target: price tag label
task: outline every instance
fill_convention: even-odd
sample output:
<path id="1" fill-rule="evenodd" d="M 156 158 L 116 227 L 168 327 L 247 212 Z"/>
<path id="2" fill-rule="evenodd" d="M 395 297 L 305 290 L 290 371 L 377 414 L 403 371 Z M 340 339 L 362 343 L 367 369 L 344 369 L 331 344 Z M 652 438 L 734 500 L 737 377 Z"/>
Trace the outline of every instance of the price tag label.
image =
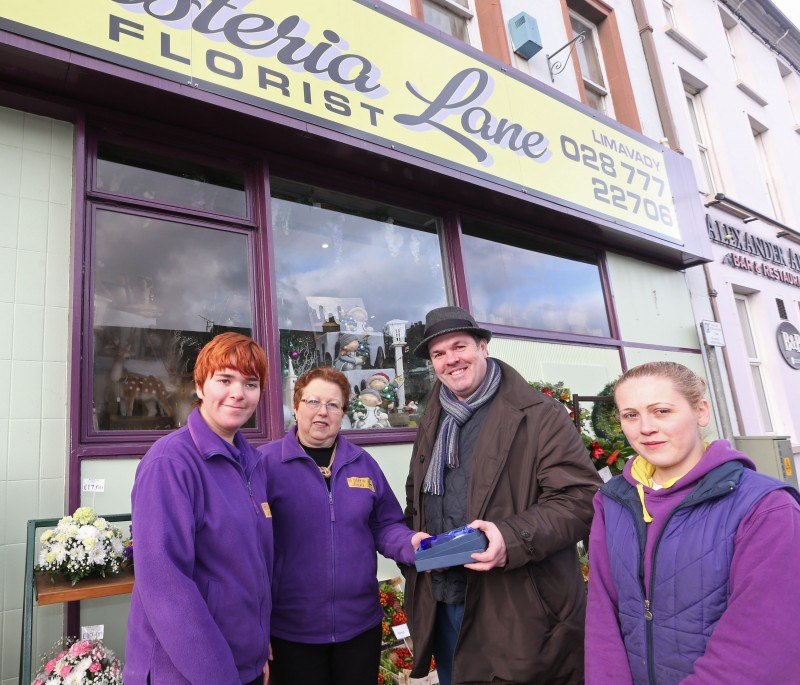
<path id="1" fill-rule="evenodd" d="M 407 624 L 402 624 L 391 627 L 397 640 L 404 639 L 410 636 L 410 632 L 408 628 Z"/>
<path id="2" fill-rule="evenodd" d="M 598 469 L 598 473 L 603 481 L 604 482 L 608 482 L 613 476 L 611 470 L 606 466 L 599 470 Z"/>
<path id="3" fill-rule="evenodd" d="M 82 491 L 85 492 L 104 492 L 105 483 L 105 479 L 97 479 L 83 478 Z"/>
<path id="4" fill-rule="evenodd" d="M 104 635 L 104 624 L 99 625 L 85 626 L 81 626 L 81 640 L 102 640 Z"/>

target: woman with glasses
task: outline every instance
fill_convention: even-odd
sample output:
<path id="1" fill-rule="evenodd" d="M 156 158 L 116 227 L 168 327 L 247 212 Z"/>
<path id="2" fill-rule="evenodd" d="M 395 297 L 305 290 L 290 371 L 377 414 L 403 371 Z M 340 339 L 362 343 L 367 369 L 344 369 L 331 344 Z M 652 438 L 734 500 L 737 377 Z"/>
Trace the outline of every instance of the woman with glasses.
<path id="1" fill-rule="evenodd" d="M 273 581 L 271 684 L 278 685 L 374 685 L 377 679 L 382 637 L 381 632 L 382 610 L 379 600 L 376 551 L 400 563 L 413 564 L 414 551 L 426 533 L 415 533 L 405 525 L 402 509 L 376 461 L 368 453 L 339 434 L 343 415 L 348 406 L 350 387 L 346 375 L 328 366 L 311 370 L 298 380 L 293 393 L 296 424 L 282 440 L 260 447 L 267 474 L 269 504 L 273 517 L 275 557 Z"/>

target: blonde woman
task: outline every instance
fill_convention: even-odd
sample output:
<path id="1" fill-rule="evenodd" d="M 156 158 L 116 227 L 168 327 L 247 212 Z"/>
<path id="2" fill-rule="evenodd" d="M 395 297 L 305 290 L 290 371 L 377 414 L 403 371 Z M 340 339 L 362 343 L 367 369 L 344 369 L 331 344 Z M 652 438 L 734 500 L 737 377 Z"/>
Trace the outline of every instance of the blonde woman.
<path id="1" fill-rule="evenodd" d="M 590 539 L 590 568 L 586 640 L 586 682 L 590 685 L 669 685 L 752 685 L 797 682 L 798 652 L 794 635 L 800 604 L 800 588 L 796 577 L 800 562 L 800 496 L 790 485 L 757 473 L 750 459 L 721 439 L 705 446 L 700 431 L 710 423 L 704 381 L 682 364 L 657 361 L 630 369 L 617 382 L 614 395 L 623 431 L 638 455 L 629 461 L 623 474 L 604 484 L 595 498 L 595 514 Z"/>

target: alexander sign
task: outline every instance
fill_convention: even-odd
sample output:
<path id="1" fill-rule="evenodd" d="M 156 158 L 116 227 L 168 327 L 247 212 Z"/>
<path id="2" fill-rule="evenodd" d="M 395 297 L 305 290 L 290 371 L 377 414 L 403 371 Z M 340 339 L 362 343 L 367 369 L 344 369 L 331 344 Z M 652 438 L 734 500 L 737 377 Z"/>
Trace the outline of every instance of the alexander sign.
<path id="1" fill-rule="evenodd" d="M 0 9 L 2 29 L 240 101 L 382 145 L 590 214 L 609 226 L 624 226 L 681 244 L 675 193 L 688 197 L 683 174 L 691 178 L 687 161 L 632 131 L 603 122 L 572 105 L 564 96 L 532 79 L 472 52 L 464 52 L 436 39 L 408 17 L 382 4 L 357 0 L 1 0 Z"/>
<path id="2" fill-rule="evenodd" d="M 721 261 L 735 268 L 743 270 L 794 286 L 800 287 L 800 253 L 754 235 L 737 227 L 712 219 L 707 213 L 706 224 L 709 238 L 715 243 L 732 248 L 738 252 L 728 252 Z"/>

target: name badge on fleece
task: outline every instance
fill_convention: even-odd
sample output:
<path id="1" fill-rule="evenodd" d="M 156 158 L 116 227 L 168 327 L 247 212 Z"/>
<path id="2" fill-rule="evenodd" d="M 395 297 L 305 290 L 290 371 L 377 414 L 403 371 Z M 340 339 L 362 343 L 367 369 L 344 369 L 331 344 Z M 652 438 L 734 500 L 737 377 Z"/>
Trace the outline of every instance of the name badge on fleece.
<path id="1" fill-rule="evenodd" d="M 261 502 L 261 507 L 263 511 L 266 518 L 272 518 L 271 510 L 269 505 L 268 502 Z"/>
<path id="2" fill-rule="evenodd" d="M 374 483 L 371 478 L 367 477 L 348 477 L 347 480 L 348 486 L 351 488 L 357 488 L 368 489 L 375 493 Z"/>

